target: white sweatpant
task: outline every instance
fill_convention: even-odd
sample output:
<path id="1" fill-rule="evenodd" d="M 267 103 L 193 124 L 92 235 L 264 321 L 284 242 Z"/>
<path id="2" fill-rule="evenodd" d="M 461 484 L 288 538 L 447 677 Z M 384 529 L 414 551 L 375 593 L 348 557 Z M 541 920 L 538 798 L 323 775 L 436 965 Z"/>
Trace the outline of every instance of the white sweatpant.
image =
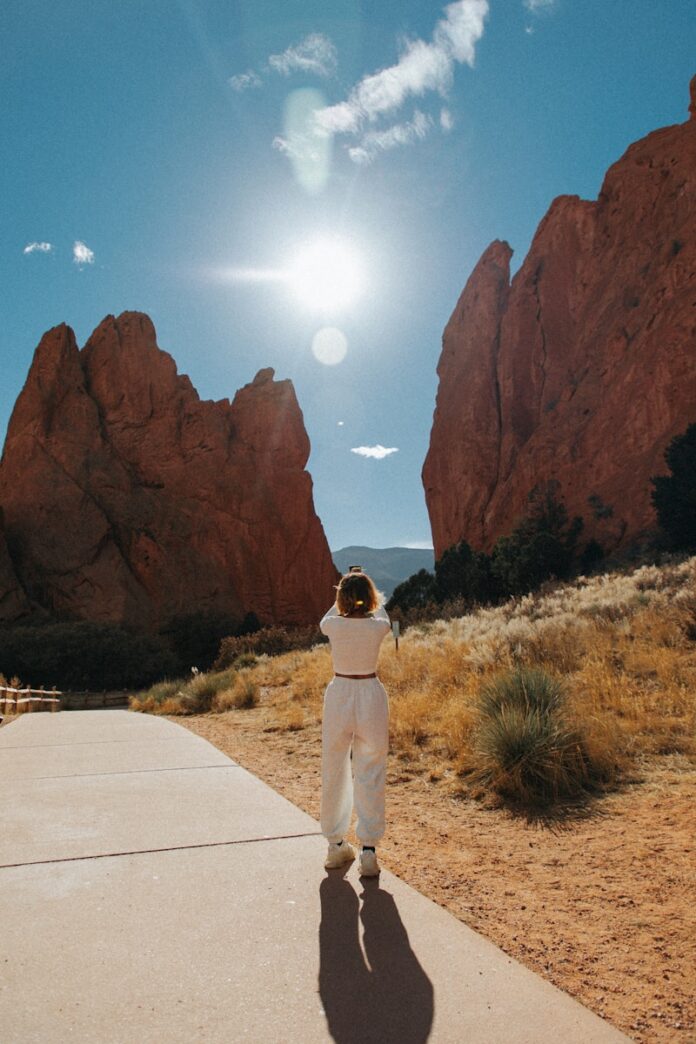
<path id="1" fill-rule="evenodd" d="M 339 842 L 348 831 L 354 799 L 357 815 L 356 834 L 362 844 L 375 846 L 385 832 L 385 795 L 386 765 L 389 742 L 389 707 L 387 693 L 379 679 L 350 679 L 334 677 L 325 690 L 323 708 L 322 735 L 322 784 L 320 820 L 322 832 L 329 842 Z M 353 774 L 350 761 L 351 743 L 353 752 Z"/>

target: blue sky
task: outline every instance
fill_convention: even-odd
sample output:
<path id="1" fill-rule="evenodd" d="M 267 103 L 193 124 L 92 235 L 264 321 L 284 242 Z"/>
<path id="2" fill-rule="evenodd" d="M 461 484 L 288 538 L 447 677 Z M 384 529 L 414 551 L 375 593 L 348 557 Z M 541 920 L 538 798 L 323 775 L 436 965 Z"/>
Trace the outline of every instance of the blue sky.
<path id="1" fill-rule="evenodd" d="M 696 12 L 693 0 L 465 0 L 449 5 L 413 0 L 368 3 L 355 0 L 61 0 L 5 0 L 0 13 L 3 163 L 0 167 L 0 259 L 2 286 L 0 433 L 2 437 L 41 333 L 63 320 L 73 327 L 81 346 L 104 315 L 138 308 L 153 317 L 160 346 L 170 352 L 204 399 L 230 397 L 263 366 L 294 382 L 311 442 L 315 503 L 331 546 L 428 544 L 430 532 L 420 477 L 432 419 L 442 330 L 479 255 L 494 238 L 508 239 L 520 265 L 538 223 L 554 196 L 568 192 L 595 199 L 605 170 L 631 142 L 658 127 L 687 119 L 688 81 L 696 71 Z M 359 287 L 352 301 L 321 309 L 288 278 L 317 242 L 333 242 L 327 279 L 351 262 Z M 346 356 L 333 366 L 319 361 L 311 349 L 317 330 L 340 329 Z M 363 453 L 379 446 L 394 451 L 376 458 Z"/>

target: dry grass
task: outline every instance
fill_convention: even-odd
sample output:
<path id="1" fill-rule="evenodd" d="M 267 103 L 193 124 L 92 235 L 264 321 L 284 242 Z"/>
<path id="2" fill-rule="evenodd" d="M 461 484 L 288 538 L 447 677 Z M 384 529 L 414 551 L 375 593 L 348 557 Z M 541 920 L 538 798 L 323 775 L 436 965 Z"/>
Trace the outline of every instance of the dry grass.
<path id="1" fill-rule="evenodd" d="M 216 712 L 222 712 L 232 709 L 242 709 L 256 706 L 259 701 L 259 687 L 250 670 L 246 669 L 239 671 L 232 680 L 232 684 L 227 688 L 216 691 L 212 704 L 212 709 Z"/>
<path id="2" fill-rule="evenodd" d="M 479 692 L 492 680 L 516 668 L 540 668 L 564 683 L 569 726 L 582 734 L 586 750 L 609 781 L 638 771 L 642 759 L 669 754 L 681 755 L 693 765 L 696 756 L 696 558 L 664 566 L 646 566 L 627 574 L 610 574 L 577 581 L 455 619 L 413 626 L 402 638 L 398 655 L 390 639 L 385 640 L 378 670 L 389 694 L 392 749 L 407 761 L 427 757 L 431 773 L 455 772 L 454 790 L 471 791 L 484 763 L 475 739 L 480 721 Z M 252 666 L 203 675 L 189 682 L 163 683 L 131 701 L 133 708 L 161 713 L 194 713 L 193 708 L 219 710 L 249 706 L 262 695 L 268 731 L 295 731 L 321 721 L 323 692 L 332 674 L 330 649 L 324 644 L 305 651 L 296 650 L 280 656 L 260 656 Z M 240 685 L 253 693 L 248 704 L 240 694 Z"/>

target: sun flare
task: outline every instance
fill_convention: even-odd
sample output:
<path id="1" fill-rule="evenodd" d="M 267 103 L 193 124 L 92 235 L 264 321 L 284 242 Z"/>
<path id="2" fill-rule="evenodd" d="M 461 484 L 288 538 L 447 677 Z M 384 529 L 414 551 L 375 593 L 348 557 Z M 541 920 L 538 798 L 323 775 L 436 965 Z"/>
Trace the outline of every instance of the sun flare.
<path id="1" fill-rule="evenodd" d="M 295 298 L 310 310 L 333 312 L 344 309 L 358 298 L 364 286 L 364 266 L 360 255 L 344 240 L 336 238 L 326 238 L 304 245 L 288 269 L 288 281 Z"/>

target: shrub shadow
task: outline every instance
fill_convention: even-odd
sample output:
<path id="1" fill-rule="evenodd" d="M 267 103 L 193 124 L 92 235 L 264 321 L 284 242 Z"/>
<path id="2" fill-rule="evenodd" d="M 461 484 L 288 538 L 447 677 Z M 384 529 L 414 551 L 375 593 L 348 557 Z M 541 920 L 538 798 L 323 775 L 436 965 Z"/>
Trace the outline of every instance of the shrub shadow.
<path id="1" fill-rule="evenodd" d="M 339 1044 L 423 1044 L 429 1039 L 434 1013 L 434 993 L 432 984 L 413 951 L 392 895 L 379 887 L 378 879 L 363 880 L 362 909 L 355 890 L 341 871 L 330 871 L 320 885 L 321 917 L 319 933 L 320 958 L 319 990 L 331 1038 Z M 359 918 L 363 924 L 364 955 L 359 938 Z"/>

